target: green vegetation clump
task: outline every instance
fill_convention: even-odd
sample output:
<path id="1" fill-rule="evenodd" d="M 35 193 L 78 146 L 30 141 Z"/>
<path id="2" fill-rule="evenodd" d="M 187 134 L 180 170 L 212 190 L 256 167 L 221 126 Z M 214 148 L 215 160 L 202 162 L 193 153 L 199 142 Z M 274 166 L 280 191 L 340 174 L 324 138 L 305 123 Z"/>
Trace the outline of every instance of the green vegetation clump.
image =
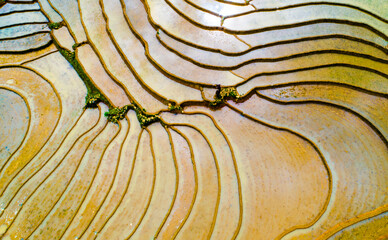
<path id="1" fill-rule="evenodd" d="M 240 96 L 237 91 L 234 87 L 225 87 L 227 88 L 222 88 L 220 94 L 221 98 L 226 98 L 230 97 L 231 98 L 238 99 Z"/>
<path id="2" fill-rule="evenodd" d="M 159 122 L 161 120 L 159 115 L 152 115 L 146 114 L 142 112 L 136 112 L 137 116 L 139 122 L 142 127 L 145 127 L 155 122 Z"/>
<path id="3" fill-rule="evenodd" d="M 237 100 L 241 97 L 235 88 L 236 87 L 220 87 L 218 84 L 217 86 L 218 90 L 217 91 L 214 98 L 214 101 L 210 102 L 210 106 L 215 107 L 220 105 L 226 101 L 228 99 L 233 99 Z"/>
<path id="4" fill-rule="evenodd" d="M 221 19 L 221 27 L 223 25 L 225 18 L 225 16 L 222 16 Z"/>
<path id="5" fill-rule="evenodd" d="M 159 122 L 161 120 L 159 115 L 155 114 L 147 114 L 145 109 L 143 109 L 139 107 L 135 104 L 131 105 L 126 105 L 120 108 L 119 107 L 115 108 L 111 108 L 109 111 L 104 114 L 108 119 L 108 121 L 115 123 L 125 118 L 125 116 L 130 109 L 134 110 L 136 113 L 136 115 L 141 126 L 145 127 L 155 122 Z"/>
<path id="6" fill-rule="evenodd" d="M 87 44 L 87 42 L 85 41 L 83 42 L 73 44 L 72 49 L 75 50 L 76 50 L 76 48 L 85 44 Z"/>
<path id="7" fill-rule="evenodd" d="M 101 93 L 89 94 L 89 92 L 85 98 L 85 104 L 84 109 L 91 108 L 96 108 L 99 102 L 100 103 L 102 101 L 101 97 Z"/>
<path id="8" fill-rule="evenodd" d="M 127 105 L 120 108 L 119 107 L 110 109 L 109 111 L 104 114 L 108 119 L 108 121 L 115 123 L 119 123 L 117 122 L 125 118 L 125 116 L 130 109 L 132 107 L 129 105 Z"/>
<path id="9" fill-rule="evenodd" d="M 224 101 L 221 99 L 215 98 L 215 100 L 211 102 L 210 101 L 210 106 L 213 107 L 220 106 Z"/>
<path id="10" fill-rule="evenodd" d="M 66 59 L 71 65 L 76 64 L 75 61 L 76 61 L 75 56 L 75 52 L 70 51 L 66 49 L 62 48 L 58 46 L 60 52 Z"/>
<path id="11" fill-rule="evenodd" d="M 181 106 L 174 103 L 169 103 L 168 106 L 168 110 L 172 112 L 182 112 L 182 110 L 183 110 Z"/>
<path id="12" fill-rule="evenodd" d="M 48 23 L 48 27 L 51 29 L 58 29 L 65 25 L 64 21 L 60 21 L 62 22 L 58 22 Z"/>
<path id="13" fill-rule="evenodd" d="M 161 119 L 159 115 L 155 114 L 147 114 L 145 109 L 143 109 L 136 105 L 131 105 L 132 109 L 135 110 L 137 117 L 139 122 L 142 127 L 145 127 L 155 122 L 159 122 Z"/>

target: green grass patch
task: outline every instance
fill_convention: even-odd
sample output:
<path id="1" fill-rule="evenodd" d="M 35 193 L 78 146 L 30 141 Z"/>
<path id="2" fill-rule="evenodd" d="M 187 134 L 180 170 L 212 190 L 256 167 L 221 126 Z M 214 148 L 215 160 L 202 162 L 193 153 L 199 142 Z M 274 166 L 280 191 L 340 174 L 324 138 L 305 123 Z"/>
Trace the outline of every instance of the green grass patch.
<path id="1" fill-rule="evenodd" d="M 140 107 L 135 104 L 131 104 L 133 105 L 126 105 L 120 108 L 119 107 L 115 108 L 111 108 L 109 111 L 104 114 L 108 119 L 108 121 L 115 123 L 125 118 L 125 116 L 129 110 L 134 110 L 136 113 L 137 118 L 139 122 L 142 127 L 146 127 L 151 124 L 155 122 L 159 122 L 161 120 L 159 115 L 155 114 L 147 114 L 145 109 L 140 108 Z"/>
<path id="2" fill-rule="evenodd" d="M 217 88 L 218 88 L 216 93 L 214 97 L 214 101 L 210 102 L 209 106 L 210 105 L 212 107 L 217 107 L 223 104 L 226 100 L 231 99 L 237 100 L 241 97 L 235 88 L 236 87 L 220 87 L 218 84 Z"/>
<path id="3" fill-rule="evenodd" d="M 120 108 L 119 107 L 115 108 L 109 109 L 109 111 L 104 114 L 108 119 L 108 121 L 115 123 L 119 123 L 117 122 L 125 118 L 125 116 L 130 109 L 131 109 L 131 105 L 127 105 Z"/>
<path id="4" fill-rule="evenodd" d="M 168 110 L 172 112 L 182 112 L 182 110 L 183 110 L 181 106 L 174 103 L 169 103 L 168 106 Z"/>
<path id="5" fill-rule="evenodd" d="M 65 26 L 65 22 L 63 21 L 59 22 L 52 22 L 48 23 L 48 27 L 51 29 L 58 29 L 62 27 L 63 26 Z"/>

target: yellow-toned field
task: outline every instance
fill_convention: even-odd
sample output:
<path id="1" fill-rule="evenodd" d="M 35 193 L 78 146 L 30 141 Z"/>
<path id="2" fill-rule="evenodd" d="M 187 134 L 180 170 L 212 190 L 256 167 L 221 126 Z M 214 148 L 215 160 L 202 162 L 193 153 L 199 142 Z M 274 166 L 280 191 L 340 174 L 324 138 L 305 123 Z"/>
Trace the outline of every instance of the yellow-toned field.
<path id="1" fill-rule="evenodd" d="M 246 240 L 310 240 L 339 239 L 384 240 L 388 237 L 388 1 L 374 0 L 285 0 L 281 1 L 257 0 L 0 0 L 0 239 L 9 240 L 99 239 L 104 240 L 144 239 L 221 240 L 231 239 Z"/>

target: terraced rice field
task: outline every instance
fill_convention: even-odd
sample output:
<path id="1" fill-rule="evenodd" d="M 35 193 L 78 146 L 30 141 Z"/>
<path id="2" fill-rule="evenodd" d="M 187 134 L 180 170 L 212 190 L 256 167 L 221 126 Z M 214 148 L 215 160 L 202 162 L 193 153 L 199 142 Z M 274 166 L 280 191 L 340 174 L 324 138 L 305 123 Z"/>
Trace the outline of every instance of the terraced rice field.
<path id="1" fill-rule="evenodd" d="M 6 240 L 100 239 L 104 240 L 143 239 L 285 240 L 336 239 L 388 240 L 388 1 L 375 0 L 137 0 L 0 0 L 0 238 Z"/>

